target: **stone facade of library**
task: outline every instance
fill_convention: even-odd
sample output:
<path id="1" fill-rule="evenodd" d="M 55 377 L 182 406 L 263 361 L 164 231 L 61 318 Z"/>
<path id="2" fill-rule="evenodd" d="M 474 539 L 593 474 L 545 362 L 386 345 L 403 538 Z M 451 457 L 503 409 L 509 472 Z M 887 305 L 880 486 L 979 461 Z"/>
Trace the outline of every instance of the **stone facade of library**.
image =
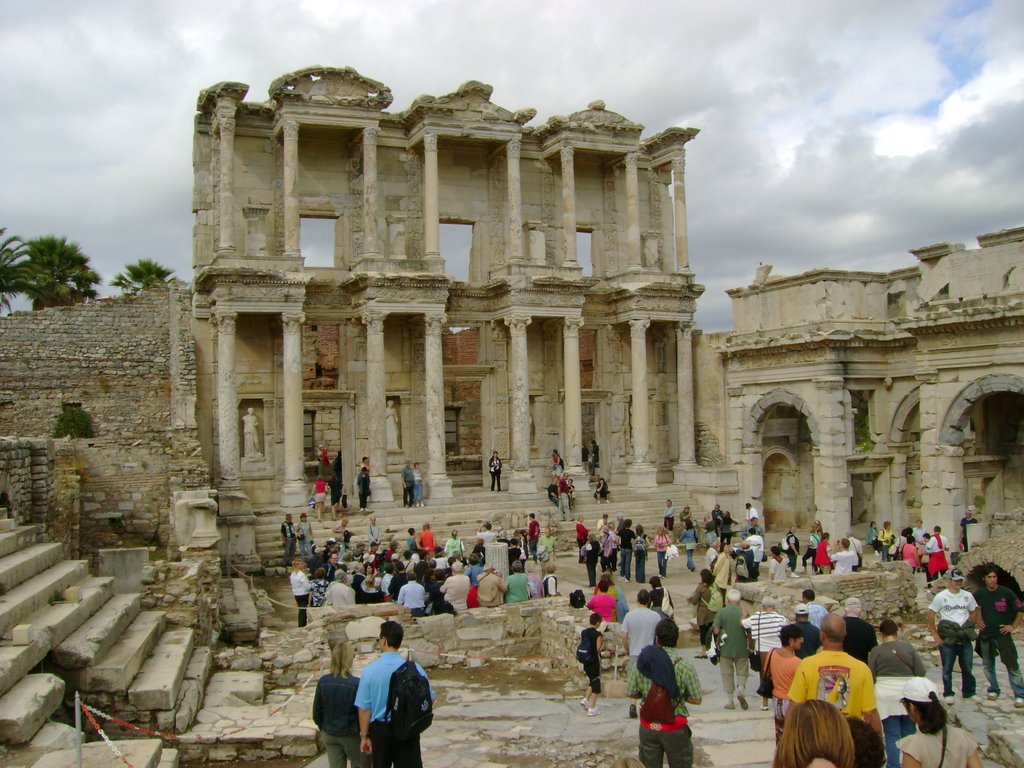
<path id="1" fill-rule="evenodd" d="M 672 127 L 643 139 L 643 127 L 597 103 L 532 127 L 533 109 L 508 110 L 491 101 L 491 87 L 472 81 L 443 97 L 420 96 L 405 111 L 389 112 L 389 88 L 348 69 L 314 68 L 274 80 L 265 101 L 246 100 L 248 85 L 222 82 L 200 93 L 194 140 L 194 281 L 189 288 L 0 319 L 0 434 L 43 436 L 63 403 L 90 411 L 98 434 L 68 465 L 80 472 L 84 516 L 123 509 L 130 532 L 136 506 L 163 543 L 176 543 L 171 510 L 183 491 L 216 487 L 225 549 L 239 561 L 254 554 L 254 516 L 305 506 L 320 444 L 341 457 L 350 496 L 359 457 L 368 456 L 375 500 L 397 496 L 397 473 L 407 460 L 421 462 L 429 498 L 446 499 L 454 485 L 486 485 L 491 451 L 503 457 L 508 491 L 539 495 L 548 482 L 551 450 L 558 448 L 571 475 L 584 475 L 583 448 L 597 441 L 601 473 L 617 488 L 650 489 L 669 483 L 708 510 L 715 501 L 735 510 L 750 499 L 774 526 L 820 519 L 835 535 L 864 519 L 922 520 L 952 530 L 969 503 L 993 515 L 1019 515 L 1024 495 L 1024 228 L 980 236 L 978 249 L 945 243 L 915 250 L 917 265 L 890 273 L 819 271 L 779 278 L 762 266 L 751 285 L 732 290 L 734 330 L 704 335 L 694 328 L 695 303 L 703 292 L 688 264 L 685 151 L 698 130 Z M 455 279 L 442 228 L 460 224 L 470 235 L 467 279 Z M 303 256 L 303 232 L 326 221 L 334 235 L 329 257 L 314 267 Z M 145 493 L 108 480 L 95 507 L 89 489 L 119 465 L 139 472 Z M 103 314 L 134 315 L 135 332 L 103 339 Z M 65 347 L 102 355 L 103 364 L 67 370 Z M 124 386 L 140 375 L 147 387 Z M 13 482 L 0 471 L 0 491 Z"/>

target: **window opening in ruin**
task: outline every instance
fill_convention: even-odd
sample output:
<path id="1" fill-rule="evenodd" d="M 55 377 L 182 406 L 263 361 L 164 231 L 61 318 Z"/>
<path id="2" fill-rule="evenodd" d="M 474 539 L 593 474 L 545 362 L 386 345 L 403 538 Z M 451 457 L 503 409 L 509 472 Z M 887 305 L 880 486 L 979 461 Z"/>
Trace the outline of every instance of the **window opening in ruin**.
<path id="1" fill-rule="evenodd" d="M 315 428 L 315 423 L 316 411 L 308 410 L 303 412 L 303 447 L 305 455 L 316 455 Z"/>
<path id="2" fill-rule="evenodd" d="M 458 449 L 458 432 L 459 408 L 445 408 L 445 444 L 447 453 L 457 453 Z"/>
<path id="3" fill-rule="evenodd" d="M 473 224 L 445 222 L 439 225 L 440 231 L 439 236 L 441 253 L 445 263 L 445 273 L 455 279 L 466 282 L 470 281 L 470 259 L 472 250 L 473 232 Z"/>
<path id="4" fill-rule="evenodd" d="M 334 258 L 335 244 L 336 218 L 309 217 L 301 217 L 300 224 L 300 249 L 306 267 L 334 268 L 335 264 Z"/>
<path id="5" fill-rule="evenodd" d="M 582 272 L 583 276 L 591 276 L 594 274 L 593 259 L 593 233 L 589 230 L 577 230 L 576 237 L 577 260 Z"/>
<path id="6" fill-rule="evenodd" d="M 874 448 L 875 444 L 871 434 L 870 415 L 871 393 L 866 391 L 851 391 L 851 405 L 853 409 L 855 453 L 870 453 Z"/>

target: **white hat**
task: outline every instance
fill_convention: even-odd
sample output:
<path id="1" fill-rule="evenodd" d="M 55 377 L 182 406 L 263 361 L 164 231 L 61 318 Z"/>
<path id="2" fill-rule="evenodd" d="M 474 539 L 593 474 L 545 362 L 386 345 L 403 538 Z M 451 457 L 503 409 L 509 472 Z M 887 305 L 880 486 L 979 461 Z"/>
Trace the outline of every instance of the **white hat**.
<path id="1" fill-rule="evenodd" d="M 794 611 L 794 615 L 809 615 L 809 610 L 807 605 L 803 603 L 795 604 Z"/>
<path id="2" fill-rule="evenodd" d="M 932 701 L 938 701 L 938 690 L 934 683 L 929 679 L 922 677 L 914 677 L 905 684 L 903 691 L 902 698 L 916 703 L 928 703 Z"/>

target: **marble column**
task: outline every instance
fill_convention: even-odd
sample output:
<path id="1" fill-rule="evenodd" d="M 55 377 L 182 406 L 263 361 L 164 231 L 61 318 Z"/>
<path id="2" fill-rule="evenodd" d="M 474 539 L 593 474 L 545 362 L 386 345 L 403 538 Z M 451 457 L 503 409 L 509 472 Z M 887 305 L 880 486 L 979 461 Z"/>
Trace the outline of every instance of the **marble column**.
<path id="1" fill-rule="evenodd" d="M 574 168 L 574 148 L 566 147 L 560 150 L 562 187 L 561 188 L 563 217 L 564 256 L 564 267 L 578 267 L 576 245 L 576 214 Z"/>
<path id="2" fill-rule="evenodd" d="M 629 269 L 634 270 L 642 269 L 642 247 L 640 233 L 638 170 L 637 165 L 638 153 L 630 152 L 625 155 L 626 217 L 627 221 L 626 232 L 626 239 L 628 262 Z"/>
<path id="3" fill-rule="evenodd" d="M 446 316 L 442 313 L 425 315 L 425 348 L 424 352 L 426 401 L 425 417 L 428 459 L 426 484 L 430 499 L 443 499 L 452 497 L 452 484 L 446 473 L 444 394 L 442 346 L 442 331 L 446 324 Z"/>
<path id="4" fill-rule="evenodd" d="M 424 189 L 423 212 L 425 259 L 440 259 L 439 242 L 439 187 L 438 164 L 438 139 L 436 135 L 427 133 L 423 136 L 424 152 Z"/>
<path id="5" fill-rule="evenodd" d="M 530 466 L 529 445 L 529 433 L 530 429 L 527 330 L 532 318 L 522 315 L 514 315 L 505 319 L 510 335 L 510 373 L 512 393 L 512 476 L 509 482 L 509 492 L 516 494 L 535 493 L 538 488 Z"/>
<path id="6" fill-rule="evenodd" d="M 218 102 L 216 110 L 216 118 L 219 134 L 219 230 L 217 255 L 230 255 L 235 252 L 234 221 L 234 157 L 235 119 L 236 107 L 234 101 L 223 99 Z"/>
<path id="7" fill-rule="evenodd" d="M 631 339 L 631 362 L 632 394 L 631 425 L 634 456 L 628 471 L 629 488 L 646 488 L 657 487 L 656 469 L 649 461 L 649 415 L 646 331 L 650 324 L 650 319 L 630 319 Z"/>
<path id="8" fill-rule="evenodd" d="M 283 161 L 284 257 L 300 258 L 300 223 L 298 189 L 298 145 L 299 125 L 294 121 L 286 121 L 283 125 Z"/>
<path id="9" fill-rule="evenodd" d="M 846 458 L 853 450 L 853 446 L 848 444 L 846 422 L 847 409 L 844 400 L 847 395 L 843 376 L 824 376 L 813 380 L 816 389 L 817 403 L 810 407 L 817 418 L 817 443 L 814 448 L 814 494 L 817 517 L 825 529 L 830 531 L 835 539 L 846 535 L 851 526 L 851 493 Z M 774 522 L 768 519 L 761 522 L 767 525 Z"/>
<path id="10" fill-rule="evenodd" d="M 394 501 L 393 491 L 387 477 L 386 420 L 386 386 L 384 340 L 384 321 L 387 313 L 371 310 L 360 317 L 366 328 L 366 346 L 365 417 L 367 421 L 366 433 L 368 442 L 367 453 L 370 457 L 372 501 L 376 503 Z"/>
<path id="11" fill-rule="evenodd" d="M 678 442 L 679 448 L 678 461 L 673 470 L 675 484 L 683 484 L 686 478 L 686 472 L 696 466 L 693 385 L 693 367 L 692 328 L 681 323 L 676 325 L 677 398 Z"/>
<path id="12" fill-rule="evenodd" d="M 520 162 L 521 158 L 521 140 L 517 135 L 506 144 L 507 161 L 508 209 L 509 232 L 508 261 L 521 261 L 524 255 L 523 248 L 523 230 L 522 207 L 521 176 Z"/>
<path id="13" fill-rule="evenodd" d="M 363 130 L 363 231 L 364 236 L 363 249 L 363 258 L 377 258 L 380 253 L 380 247 L 378 229 L 378 204 L 377 141 L 379 134 L 379 129 L 375 127 L 368 127 Z"/>
<path id="14" fill-rule="evenodd" d="M 217 402 L 218 424 L 218 452 L 220 467 L 220 487 L 228 489 L 236 489 L 240 487 L 239 478 L 239 443 L 238 424 L 239 420 L 235 368 L 236 326 L 237 314 L 229 311 L 217 311 L 214 315 L 217 331 Z"/>
<path id="15" fill-rule="evenodd" d="M 582 317 L 569 317 L 564 319 L 563 336 L 564 396 L 563 401 L 564 445 L 566 451 L 567 469 L 571 476 L 587 477 L 582 464 L 582 427 L 579 344 L 579 331 L 583 324 Z"/>
<path id="16" fill-rule="evenodd" d="M 688 255 L 688 238 L 685 187 L 685 149 L 682 154 L 672 160 L 673 205 L 674 223 L 674 236 L 676 263 L 676 270 L 683 272 L 690 271 Z"/>
<path id="17" fill-rule="evenodd" d="M 284 466 L 284 480 L 281 492 L 281 507 L 303 507 L 308 496 L 304 474 L 302 380 L 302 329 L 305 317 L 299 312 L 282 314 L 283 334 L 283 369 L 282 382 L 284 434 L 283 462 Z"/>

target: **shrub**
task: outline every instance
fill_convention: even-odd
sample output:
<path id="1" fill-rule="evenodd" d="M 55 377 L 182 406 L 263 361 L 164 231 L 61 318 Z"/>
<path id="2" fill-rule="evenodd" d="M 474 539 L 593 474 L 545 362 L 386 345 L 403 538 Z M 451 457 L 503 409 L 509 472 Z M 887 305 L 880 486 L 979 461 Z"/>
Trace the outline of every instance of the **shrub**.
<path id="1" fill-rule="evenodd" d="M 94 435 L 91 417 L 79 405 L 69 405 L 65 404 L 57 418 L 53 432 L 53 437 L 89 438 Z"/>

